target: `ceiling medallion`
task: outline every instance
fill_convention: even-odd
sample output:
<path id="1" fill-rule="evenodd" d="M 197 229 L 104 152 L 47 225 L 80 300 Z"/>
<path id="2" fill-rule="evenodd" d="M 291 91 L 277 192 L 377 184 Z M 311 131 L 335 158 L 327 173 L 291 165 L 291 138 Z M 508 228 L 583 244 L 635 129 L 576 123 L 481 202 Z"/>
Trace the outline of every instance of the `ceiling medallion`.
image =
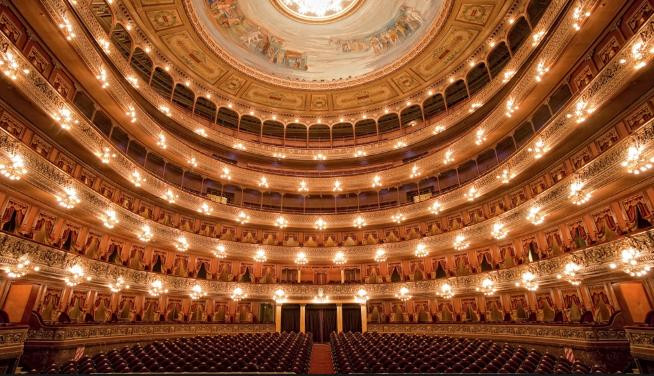
<path id="1" fill-rule="evenodd" d="M 328 23 L 344 17 L 350 14 L 358 8 L 365 0 L 271 0 L 272 4 L 279 10 L 288 16 L 298 21 L 308 23 Z"/>

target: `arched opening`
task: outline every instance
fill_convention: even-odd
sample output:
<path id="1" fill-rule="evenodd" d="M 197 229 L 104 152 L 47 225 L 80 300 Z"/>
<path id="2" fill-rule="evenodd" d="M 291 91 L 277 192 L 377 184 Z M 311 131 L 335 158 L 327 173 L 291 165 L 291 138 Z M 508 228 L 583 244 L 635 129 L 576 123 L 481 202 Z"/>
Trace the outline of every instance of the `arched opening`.
<path id="1" fill-rule="evenodd" d="M 99 0 L 91 2 L 91 10 L 93 14 L 105 33 L 109 33 L 112 25 L 112 21 L 113 17 L 112 14 L 111 9 L 105 0 Z"/>
<path id="2" fill-rule="evenodd" d="M 181 84 L 177 84 L 173 93 L 172 101 L 177 105 L 189 111 L 192 111 L 194 102 L 195 100 L 195 96 L 193 92 L 186 86 Z"/>
<path id="3" fill-rule="evenodd" d="M 533 26 L 537 25 L 541 18 L 544 13 L 551 2 L 551 0 L 531 0 L 527 8 L 527 14 L 531 25 Z"/>
<path id="4" fill-rule="evenodd" d="M 211 101 L 203 97 L 198 97 L 196 101 L 194 113 L 199 116 L 207 120 L 212 123 L 213 123 L 216 117 L 216 111 L 217 109 L 215 104 Z"/>
<path id="5" fill-rule="evenodd" d="M 243 115 L 240 120 L 239 131 L 259 136 L 261 133 L 261 121 L 257 118 L 253 116 L 249 115 Z"/>
<path id="6" fill-rule="evenodd" d="M 365 120 L 358 121 L 355 125 L 355 134 L 357 139 L 357 143 L 362 143 L 366 137 L 370 137 L 371 141 L 376 139 L 377 133 L 376 124 L 373 119 L 363 119 Z"/>
<path id="7" fill-rule="evenodd" d="M 285 139 L 287 144 L 299 146 L 306 146 L 307 138 L 307 127 L 303 124 L 295 123 L 291 123 L 286 126 L 285 135 Z"/>
<path id="8" fill-rule="evenodd" d="M 524 17 L 520 17 L 509 32 L 507 39 L 512 53 L 515 54 L 518 50 L 528 38 L 531 32 L 529 25 Z"/>
<path id="9" fill-rule="evenodd" d="M 508 135 L 508 137 L 501 141 L 496 145 L 496 151 L 499 162 L 503 161 L 510 157 L 515 151 L 516 149 L 514 141 L 512 137 Z"/>
<path id="10" fill-rule="evenodd" d="M 509 61 L 511 57 L 510 53 L 505 43 L 501 42 L 489 53 L 487 61 L 488 61 L 488 66 L 492 77 L 494 78 L 499 74 Z"/>
<path id="11" fill-rule="evenodd" d="M 497 165 L 497 161 L 494 150 L 490 149 L 480 153 L 477 159 L 477 165 L 479 169 L 480 174 L 483 174 L 493 168 Z"/>
<path id="12" fill-rule="evenodd" d="M 95 110 L 95 104 L 83 91 L 78 91 L 74 98 L 74 103 L 79 110 L 89 119 L 91 119 Z"/>
<path id="13" fill-rule="evenodd" d="M 445 100 L 442 94 L 438 93 L 426 99 L 423 103 L 423 108 L 424 112 L 425 120 L 428 120 L 442 113 L 446 110 Z"/>
<path id="14" fill-rule="evenodd" d="M 281 145 L 284 143 L 284 127 L 282 123 L 275 121 L 271 120 L 267 120 L 263 122 L 262 133 L 262 141 L 266 143 Z"/>
<path id="15" fill-rule="evenodd" d="M 130 65 L 136 72 L 140 77 L 146 84 L 149 82 L 153 67 L 153 63 L 149 56 L 140 48 L 138 46 L 134 51 L 131 58 Z"/>
<path id="16" fill-rule="evenodd" d="M 379 133 L 382 134 L 388 133 L 400 129 L 400 124 L 398 115 L 394 113 L 390 113 L 392 114 L 387 114 L 383 116 L 378 119 L 378 123 Z"/>
<path id="17" fill-rule="evenodd" d="M 121 24 L 117 24 L 111 34 L 110 38 L 113 44 L 117 50 L 123 58 L 128 59 L 131 51 L 132 45 L 132 40 L 129 34 Z"/>
<path id="18" fill-rule="evenodd" d="M 151 87 L 160 95 L 166 100 L 169 100 L 171 96 L 173 88 L 173 79 L 163 68 L 157 67 L 154 73 L 152 78 Z"/>
<path id="19" fill-rule="evenodd" d="M 466 80 L 470 96 L 472 96 L 484 87 L 488 83 L 490 82 L 490 79 L 486 65 L 483 62 L 478 64 L 468 72 L 466 76 Z"/>
<path id="20" fill-rule="evenodd" d="M 400 114 L 401 124 L 402 127 L 413 127 L 417 125 L 422 122 L 422 110 L 419 105 L 416 104 L 408 107 L 402 110 Z"/>
<path id="21" fill-rule="evenodd" d="M 217 124 L 225 128 L 235 130 L 237 129 L 239 116 L 236 112 L 228 108 L 221 107 L 218 112 L 216 123 Z"/>
<path id="22" fill-rule="evenodd" d="M 351 123 L 338 123 L 332 126 L 332 138 L 334 146 L 341 145 L 350 144 L 345 141 L 353 140 L 354 136 L 354 132 L 353 127 Z"/>
<path id="23" fill-rule="evenodd" d="M 322 146 L 329 145 L 331 141 L 330 138 L 330 129 L 327 125 L 323 124 L 312 124 L 309 129 L 309 139 L 310 143 L 314 146 Z"/>
<path id="24" fill-rule="evenodd" d="M 468 96 L 464 80 L 459 80 L 454 83 L 446 88 L 445 93 L 446 100 L 448 108 L 452 108 L 452 107 L 468 98 Z"/>

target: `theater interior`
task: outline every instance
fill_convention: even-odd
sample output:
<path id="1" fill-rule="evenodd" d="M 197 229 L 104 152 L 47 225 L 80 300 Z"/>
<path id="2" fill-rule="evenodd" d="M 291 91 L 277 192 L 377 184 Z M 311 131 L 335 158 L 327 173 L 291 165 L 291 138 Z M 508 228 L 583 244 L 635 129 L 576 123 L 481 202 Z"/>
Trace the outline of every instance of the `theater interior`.
<path id="1" fill-rule="evenodd" d="M 170 373 L 558 373 L 654 373 L 654 0 L 0 0 L 0 372 L 9 374 Z"/>

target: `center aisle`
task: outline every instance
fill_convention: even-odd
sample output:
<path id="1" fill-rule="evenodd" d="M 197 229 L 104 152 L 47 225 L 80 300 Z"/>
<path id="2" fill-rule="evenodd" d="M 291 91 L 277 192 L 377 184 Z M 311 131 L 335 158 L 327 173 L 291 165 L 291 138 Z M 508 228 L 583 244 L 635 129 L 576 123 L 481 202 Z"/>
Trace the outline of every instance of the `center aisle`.
<path id="1" fill-rule="evenodd" d="M 309 374 L 335 374 L 334 369 L 332 364 L 331 349 L 330 344 L 313 344 L 310 361 Z"/>

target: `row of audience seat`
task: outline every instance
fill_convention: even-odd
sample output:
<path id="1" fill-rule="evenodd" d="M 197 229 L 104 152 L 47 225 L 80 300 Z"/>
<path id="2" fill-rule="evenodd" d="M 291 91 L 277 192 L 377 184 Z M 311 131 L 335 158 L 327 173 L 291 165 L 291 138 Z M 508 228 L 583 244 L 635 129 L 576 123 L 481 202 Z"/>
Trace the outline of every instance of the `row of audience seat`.
<path id="1" fill-rule="evenodd" d="M 539 373 L 543 374 L 606 373 L 606 369 L 600 366 L 589 367 L 578 361 L 571 362 L 564 357 L 557 357 L 549 353 L 543 354 L 535 350 L 528 350 L 521 346 L 502 345 L 488 340 L 419 335 L 368 332 L 363 334 L 347 332 L 338 334 L 332 333 L 330 337 L 334 367 L 337 372 L 342 374 L 359 373 Z"/>
<path id="2" fill-rule="evenodd" d="M 59 365 L 53 364 L 40 371 L 34 370 L 35 373 L 61 374 L 118 373 L 207 372 L 284 372 L 307 373 L 312 345 L 311 335 L 292 333 L 250 333 L 246 334 L 193 337 L 151 342 L 144 346 L 139 344 L 90 356 L 84 356 L 77 360 L 72 360 Z"/>

